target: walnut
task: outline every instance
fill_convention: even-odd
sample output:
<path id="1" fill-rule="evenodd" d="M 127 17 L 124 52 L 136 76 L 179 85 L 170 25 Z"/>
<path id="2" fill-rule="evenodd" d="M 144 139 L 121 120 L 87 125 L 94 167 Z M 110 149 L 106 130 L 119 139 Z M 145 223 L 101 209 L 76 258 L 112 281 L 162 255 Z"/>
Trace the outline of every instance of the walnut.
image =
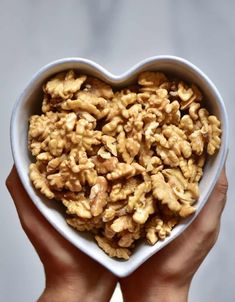
<path id="1" fill-rule="evenodd" d="M 198 121 L 200 121 L 200 124 L 195 125 L 195 129 L 189 136 L 189 138 L 191 142 L 192 149 L 195 154 L 199 155 L 203 154 L 205 147 L 208 153 L 208 154 L 213 155 L 218 148 L 219 148 L 221 142 L 220 135 L 221 137 L 220 121 L 215 116 L 211 115 L 209 117 L 209 114 L 207 110 L 203 108 L 202 108 L 198 110 Z"/>
<path id="2" fill-rule="evenodd" d="M 54 131 L 55 129 L 55 124 L 58 120 L 58 113 L 49 112 L 44 115 L 38 116 L 34 115 L 30 117 L 29 124 L 28 141 L 28 146 L 34 156 L 35 156 L 42 152 L 43 151 L 48 151 L 48 143 L 50 140 L 50 133 Z M 47 142 L 46 147 L 45 145 L 45 141 Z M 43 145 L 44 142 L 44 147 Z"/>
<path id="3" fill-rule="evenodd" d="M 114 96 L 110 103 L 108 105 L 108 112 L 106 120 L 109 121 L 111 121 L 114 117 L 118 116 L 122 116 L 123 117 L 128 118 L 128 113 L 129 115 L 127 108 L 128 107 L 137 101 L 137 97 L 136 93 L 133 92 L 128 89 L 125 89 L 120 91 L 115 92 Z"/>
<path id="4" fill-rule="evenodd" d="M 208 139 L 207 152 L 209 155 L 213 155 L 219 148 L 221 143 L 221 139 L 220 137 L 221 135 L 220 122 L 216 116 L 211 115 L 211 116 L 208 117 L 209 126 L 208 137 L 209 135 Z"/>
<path id="5" fill-rule="evenodd" d="M 152 156 L 154 157 L 151 157 L 147 164 L 146 171 L 152 173 L 150 174 L 155 174 L 162 170 L 164 166 L 162 163 L 162 161 L 159 157 L 155 156 Z"/>
<path id="6" fill-rule="evenodd" d="M 106 150 L 104 146 L 100 148 L 97 153 L 99 157 L 101 157 L 103 159 L 110 159 L 112 155 L 111 154 L 111 153 Z"/>
<path id="7" fill-rule="evenodd" d="M 182 130 L 174 125 L 164 125 L 162 128 L 162 133 L 158 134 L 158 133 L 154 135 L 155 140 L 157 144 L 156 147 L 156 151 L 159 156 L 164 164 L 173 167 L 175 167 L 179 165 L 179 160 L 182 155 L 185 159 L 190 157 L 192 153 L 192 149 L 190 144 L 187 140 L 187 137 L 183 130 Z"/>
<path id="8" fill-rule="evenodd" d="M 136 223 L 140 224 L 144 224 L 147 220 L 149 217 L 149 215 L 153 214 L 155 211 L 154 205 L 154 201 L 152 196 L 149 196 L 145 198 L 140 202 L 138 202 L 135 208 L 135 211 L 133 215 L 133 219 Z"/>
<path id="9" fill-rule="evenodd" d="M 117 131 L 118 127 L 119 124 L 123 122 L 122 118 L 117 116 L 118 117 L 115 117 L 108 123 L 103 126 L 102 131 L 104 134 L 112 136 L 113 133 L 114 135 Z"/>
<path id="10" fill-rule="evenodd" d="M 161 174 L 160 172 L 156 175 L 151 176 L 152 181 L 154 186 L 153 193 L 154 197 L 161 201 L 163 205 L 167 205 L 169 209 L 173 212 L 177 213 L 181 217 L 186 217 L 190 215 L 195 212 L 195 208 L 191 206 L 199 197 L 198 186 L 196 183 L 194 185 L 188 186 L 188 181 L 184 177 L 180 170 L 175 168 L 176 169 L 169 169 L 163 170 Z M 164 178 L 165 175 L 166 181 Z"/>
<path id="11" fill-rule="evenodd" d="M 144 124 L 143 120 L 142 107 L 140 104 L 134 104 L 136 105 L 132 105 L 128 110 L 128 114 L 126 123 L 123 127 L 127 137 L 131 137 L 132 138 L 138 142 L 140 142 L 142 138 L 143 128 Z"/>
<path id="12" fill-rule="evenodd" d="M 144 169 L 142 166 L 138 165 L 139 166 L 123 163 L 118 162 L 115 168 L 112 172 L 107 174 L 107 179 L 110 180 L 116 180 L 122 178 L 130 178 L 144 171 Z"/>
<path id="13" fill-rule="evenodd" d="M 73 112 L 69 113 L 66 116 L 66 118 L 65 127 L 67 131 L 72 131 L 74 128 L 76 124 L 77 119 L 77 115 Z"/>
<path id="14" fill-rule="evenodd" d="M 87 77 L 87 79 L 85 83 L 85 91 L 87 91 L 91 93 L 91 95 L 94 95 L 98 97 L 102 97 L 105 99 L 110 99 L 114 96 L 113 91 L 111 86 L 100 80 L 92 77 Z"/>
<path id="15" fill-rule="evenodd" d="M 141 144 L 140 149 L 139 155 L 138 157 L 138 161 L 143 167 L 147 168 L 147 166 L 149 163 L 151 159 L 154 155 L 154 151 L 148 147 L 147 143 L 145 141 Z"/>
<path id="16" fill-rule="evenodd" d="M 108 184 L 106 179 L 102 176 L 98 176 L 96 179 L 96 183 L 91 188 L 90 194 L 89 198 L 91 206 L 91 213 L 93 216 L 97 216 L 101 214 L 103 211 L 104 206 L 107 204 L 107 194 Z"/>
<path id="17" fill-rule="evenodd" d="M 114 183 L 111 188 L 110 195 L 110 199 L 112 202 L 116 202 L 122 200 L 124 200 L 130 195 L 134 192 L 138 184 L 138 183 L 137 179 L 133 178 L 129 178 L 131 179 L 127 182 L 122 182 Z"/>
<path id="18" fill-rule="evenodd" d="M 178 95 L 180 99 L 184 102 L 185 102 L 189 101 L 192 97 L 194 93 L 192 89 L 188 87 L 187 87 L 185 83 L 181 81 L 180 83 L 179 81 L 178 88 Z"/>
<path id="19" fill-rule="evenodd" d="M 189 113 L 190 117 L 194 120 L 197 120 L 198 118 L 198 111 L 201 106 L 200 103 L 192 102 L 189 107 Z"/>
<path id="20" fill-rule="evenodd" d="M 87 158 L 86 153 L 84 150 L 77 151 L 76 149 L 72 149 L 68 155 L 64 157 L 61 157 L 59 163 L 57 163 L 57 169 L 52 170 L 51 168 L 46 170 L 51 172 L 47 177 L 48 181 L 50 185 L 54 190 L 58 190 L 60 191 L 64 189 L 68 189 L 73 192 L 80 192 L 82 189 L 82 187 L 86 182 L 92 185 L 95 183 L 97 175 L 94 169 L 94 165 L 91 160 Z M 47 164 L 50 165 L 51 161 Z"/>
<path id="21" fill-rule="evenodd" d="M 111 240 L 107 239 L 106 237 L 96 236 L 95 237 L 95 238 L 100 248 L 102 248 L 110 257 L 114 257 L 121 258 L 127 260 L 128 260 L 131 254 L 131 252 L 129 249 L 120 247 Z"/>
<path id="22" fill-rule="evenodd" d="M 125 230 L 133 231 L 134 230 L 136 225 L 131 216 L 129 215 L 125 215 L 117 218 L 112 222 L 111 227 L 112 230 L 117 233 L 121 232 Z"/>
<path id="23" fill-rule="evenodd" d="M 104 211 L 102 215 L 103 217 L 103 221 L 106 222 L 113 220 L 116 215 L 117 214 L 116 209 L 115 207 L 109 205 Z"/>
<path id="24" fill-rule="evenodd" d="M 104 223 L 103 222 L 99 216 L 95 216 L 97 217 L 85 218 L 78 217 L 68 218 L 66 219 L 67 223 L 71 226 L 79 231 L 87 231 L 95 233 L 97 233 L 99 229 L 103 227 Z"/>
<path id="25" fill-rule="evenodd" d="M 164 220 L 159 217 L 160 216 L 154 216 L 147 225 L 146 228 L 146 238 L 149 244 L 153 245 L 159 240 L 163 240 L 168 236 L 170 235 L 171 231 L 173 228 L 177 223 L 178 222 L 176 218 L 164 219 Z"/>
<path id="26" fill-rule="evenodd" d="M 176 197 L 177 197 L 181 204 L 186 204 L 190 205 L 192 204 L 198 199 L 199 195 L 199 189 L 197 181 L 193 183 L 188 181 L 184 176 L 180 170 L 181 169 L 175 168 L 173 169 L 165 169 L 161 172 L 165 177 L 166 178 L 168 183 L 172 189 Z"/>
<path id="27" fill-rule="evenodd" d="M 178 125 L 180 121 L 181 115 L 180 110 L 180 106 L 179 102 L 175 100 L 166 106 L 165 111 L 166 113 L 164 121 L 165 124 L 169 124 Z"/>
<path id="28" fill-rule="evenodd" d="M 118 161 L 119 160 L 115 157 L 111 157 L 107 159 L 105 159 L 99 156 L 93 156 L 91 159 L 95 166 L 96 171 L 100 174 L 108 174 L 106 173 L 111 172 L 117 167 Z"/>
<path id="29" fill-rule="evenodd" d="M 195 208 L 191 206 L 186 204 L 187 205 L 183 205 L 179 213 L 180 217 L 185 218 L 193 214 L 196 210 Z"/>
<path id="30" fill-rule="evenodd" d="M 160 200 L 163 205 L 166 204 L 171 211 L 174 212 L 179 212 L 179 211 L 181 208 L 181 206 L 173 192 L 171 186 L 165 181 L 164 177 L 161 172 L 159 172 L 155 175 L 151 175 L 153 191 L 153 196 L 159 200 Z"/>
<path id="31" fill-rule="evenodd" d="M 121 154 L 122 158 L 125 162 L 129 164 L 133 162 L 135 156 L 139 153 L 140 147 L 140 143 L 134 139 L 132 138 L 126 138 L 125 132 L 123 131 L 121 132 L 120 132 L 117 138 L 118 146 L 117 144 L 117 149 L 120 154 Z"/>
<path id="32" fill-rule="evenodd" d="M 181 156 L 181 155 L 185 158 L 189 158 L 192 154 L 191 146 L 189 142 L 187 141 L 187 137 L 183 131 L 179 128 L 173 125 L 162 126 L 162 132 L 163 134 L 168 140 L 169 147 L 170 149 L 175 151 L 175 153 L 177 156 Z"/>
<path id="33" fill-rule="evenodd" d="M 72 110 L 76 112 L 83 111 L 95 116 L 97 119 L 104 117 L 108 112 L 105 108 L 107 104 L 107 100 L 101 97 L 97 97 L 97 96 L 89 92 L 83 91 L 79 91 L 76 95 L 76 99 L 74 100 L 69 99 L 61 104 L 61 108 L 64 110 Z"/>
<path id="34" fill-rule="evenodd" d="M 167 79 L 164 73 L 159 72 L 155 72 L 145 71 L 139 75 L 138 80 L 139 85 L 146 87 L 152 87 L 157 88 L 163 83 L 167 81 Z"/>
<path id="35" fill-rule="evenodd" d="M 91 211 L 90 202 L 84 195 L 84 193 L 78 193 L 75 200 L 62 198 L 62 202 L 66 207 L 67 208 L 66 213 L 69 214 L 74 214 L 82 218 L 91 218 L 92 216 Z"/>
<path id="36" fill-rule="evenodd" d="M 193 84 L 169 77 L 162 72 L 146 71 L 140 73 L 136 82 L 131 86 L 120 89 L 112 87 L 101 80 L 69 70 L 56 75 L 43 84 L 42 114 L 31 116 L 29 120 L 28 139 L 28 147 L 36 161 L 29 166 L 29 176 L 35 188 L 48 198 L 61 201 L 65 207 L 67 224 L 79 231 L 87 231 L 93 234 L 98 244 L 109 256 L 125 259 L 129 258 L 139 238 L 146 238 L 148 243 L 153 244 L 168 237 L 172 229 L 181 219 L 193 214 L 196 209 L 195 204 L 199 197 L 199 182 L 203 174 L 206 157 L 215 154 L 221 143 L 221 127 L 219 119 L 202 106 L 202 95 L 198 88 Z"/>
<path id="37" fill-rule="evenodd" d="M 203 168 L 205 164 L 206 158 L 206 157 L 204 154 L 198 158 L 197 163 L 197 170 L 196 175 L 194 180 L 195 182 L 199 182 L 199 181 L 201 178 L 203 174 Z"/>
<path id="38" fill-rule="evenodd" d="M 85 81 L 87 77 L 84 75 L 77 77 L 74 72 L 75 71 L 71 70 L 66 73 L 61 73 L 57 75 L 46 83 L 43 88 L 45 93 L 47 93 L 53 98 L 58 98 L 67 99 L 72 97 L 74 93 L 75 93 L 80 90 L 81 86 Z"/>
<path id="39" fill-rule="evenodd" d="M 129 196 L 128 201 L 128 207 L 129 211 L 133 211 L 132 210 L 137 208 L 139 203 L 144 203 L 145 197 L 145 196 L 151 189 L 151 184 L 150 184 L 147 182 L 143 182 L 138 185 L 133 194 L 134 195 Z"/>
<path id="40" fill-rule="evenodd" d="M 180 107 L 179 102 L 175 100 L 175 101 L 171 102 L 169 98 L 168 92 L 167 90 L 162 88 L 155 89 L 155 93 L 150 95 L 145 101 L 144 108 L 145 106 L 147 116 L 151 116 L 151 120 L 153 120 L 161 124 L 178 124 L 180 119 L 181 114 L 179 109 Z"/>
<path id="41" fill-rule="evenodd" d="M 191 87 L 192 88 L 188 88 L 186 84 L 182 82 L 179 82 L 178 87 L 178 95 L 181 100 L 181 109 L 183 110 L 187 109 L 190 105 L 191 103 L 195 102 L 199 102 L 202 100 L 202 96 L 200 91 L 199 90 L 196 85 L 192 84 Z"/>
<path id="42" fill-rule="evenodd" d="M 40 190 L 40 192 L 50 199 L 54 198 L 54 194 L 50 188 L 47 180 L 46 177 L 42 171 L 40 171 L 40 166 L 37 164 L 35 164 L 31 163 L 29 169 L 29 175 L 32 182 L 36 189 Z"/>
<path id="43" fill-rule="evenodd" d="M 99 145 L 101 141 L 101 137 L 102 135 L 100 131 L 94 130 L 93 129 L 93 125 L 86 120 L 85 119 L 81 119 L 77 121 L 75 131 L 72 132 L 68 134 L 68 138 L 70 139 L 72 143 L 76 145 L 81 146 L 86 150 L 88 151 L 92 150 L 93 146 L 95 145 Z"/>
<path id="44" fill-rule="evenodd" d="M 125 232 L 125 230 L 118 241 L 118 246 L 128 248 L 132 246 L 134 242 L 140 238 L 141 236 L 141 235 L 140 231 L 136 232 L 127 232 L 129 231 Z"/>
<path id="45" fill-rule="evenodd" d="M 37 161 L 41 161 L 42 162 L 47 163 L 53 159 L 53 156 L 48 152 L 41 152 L 43 153 L 39 153 L 36 157 Z"/>
<path id="46" fill-rule="evenodd" d="M 116 232 L 111 228 L 112 222 L 113 221 L 109 221 L 105 223 L 104 231 L 103 234 L 106 238 L 115 240 L 116 234 Z"/>
<path id="47" fill-rule="evenodd" d="M 194 123 L 193 119 L 190 117 L 191 116 L 186 114 L 183 116 L 182 117 L 180 121 L 179 128 L 183 130 L 184 130 L 187 135 L 191 134 L 194 129 Z"/>
<path id="48" fill-rule="evenodd" d="M 134 222 L 132 223 L 132 227 L 129 227 L 129 228 L 117 233 L 115 233 L 115 237 L 117 240 L 118 246 L 123 247 L 129 248 L 133 248 L 134 244 L 134 242 L 140 238 L 143 234 L 143 226 Z"/>
<path id="49" fill-rule="evenodd" d="M 161 158 L 162 162 L 166 165 L 168 165 L 172 167 L 174 167 L 179 165 L 179 158 L 175 152 L 175 151 L 168 148 L 162 147 L 164 146 L 158 145 L 156 151 L 157 155 Z"/>
<path id="50" fill-rule="evenodd" d="M 66 154 L 65 156 L 64 154 L 59 157 L 54 158 L 49 161 L 46 167 L 46 169 L 47 173 L 52 174 L 50 173 L 54 173 L 59 170 L 61 162 L 62 163 L 66 158 Z"/>
<path id="51" fill-rule="evenodd" d="M 155 132 L 154 130 L 156 130 L 159 125 L 159 123 L 155 121 L 151 121 L 151 122 L 145 125 L 145 128 L 144 133 L 146 142 L 148 149 L 150 149 L 152 145 L 155 141 L 154 136 Z"/>
<path id="52" fill-rule="evenodd" d="M 192 150 L 195 154 L 200 155 L 203 153 L 205 145 L 205 138 L 201 130 L 196 130 L 191 134 L 190 134 L 189 138 L 191 142 L 191 144 Z"/>
<path id="53" fill-rule="evenodd" d="M 120 201 L 112 203 L 110 202 L 108 203 L 102 215 L 102 218 L 104 222 L 107 222 L 112 220 L 116 217 L 119 217 L 128 214 L 127 207 L 125 201 Z"/>
<path id="54" fill-rule="evenodd" d="M 101 138 L 101 140 L 105 147 L 112 155 L 117 156 L 117 143 L 116 139 L 111 136 L 105 135 L 104 134 Z"/>

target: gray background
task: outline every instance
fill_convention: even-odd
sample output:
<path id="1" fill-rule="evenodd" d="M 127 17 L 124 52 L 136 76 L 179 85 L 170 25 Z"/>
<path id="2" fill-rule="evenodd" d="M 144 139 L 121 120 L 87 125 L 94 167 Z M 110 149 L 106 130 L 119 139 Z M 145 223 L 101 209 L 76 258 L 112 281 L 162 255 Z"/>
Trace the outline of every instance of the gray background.
<path id="1" fill-rule="evenodd" d="M 227 207 L 224 212 L 219 240 L 215 247 L 201 266 L 192 283 L 189 301 L 193 302 L 214 301 L 235 301 L 235 290 L 234 286 L 235 274 L 234 206 L 232 197 L 235 193 L 232 176 L 235 167 L 234 138 L 235 120 L 234 115 L 235 87 L 234 83 L 235 57 L 235 4 L 233 0 L 227 1 L 211 0 L 133 1 L 120 0 L 106 1 L 60 1 L 0 0 L 0 7 L 0 96 L 2 106 L 0 111 L 1 133 L 1 166 L 0 175 L 1 179 L 0 236 L 0 301 L 35 301 L 43 289 L 44 283 L 43 270 L 36 254 L 21 229 L 13 204 L 3 184 L 12 164 L 9 142 L 9 120 L 13 104 L 18 96 L 34 73 L 43 65 L 58 58 L 72 56 L 80 56 L 94 60 L 116 74 L 121 73 L 145 57 L 162 54 L 178 55 L 190 60 L 200 68 L 214 81 L 222 95 L 229 113 L 230 125 L 230 151 L 227 167 L 230 184 Z M 118 289 L 111 301 L 121 301 L 120 291 Z"/>

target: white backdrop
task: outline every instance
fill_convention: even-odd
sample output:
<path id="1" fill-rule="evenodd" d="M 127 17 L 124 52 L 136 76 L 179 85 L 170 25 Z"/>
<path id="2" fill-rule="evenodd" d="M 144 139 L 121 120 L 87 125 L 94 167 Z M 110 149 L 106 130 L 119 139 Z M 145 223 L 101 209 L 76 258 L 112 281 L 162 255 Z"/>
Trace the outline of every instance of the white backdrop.
<path id="1" fill-rule="evenodd" d="M 230 124 L 230 151 L 227 167 L 230 184 L 227 206 L 224 213 L 219 240 L 215 247 L 204 262 L 193 281 L 190 293 L 189 302 L 206 302 L 235 301 L 235 290 L 234 286 L 235 274 L 235 240 L 234 231 L 235 225 L 233 196 L 235 196 L 235 187 L 233 183 L 235 164 L 235 155 L 234 151 L 235 136 L 233 132 L 235 128 L 235 91 L 234 87 L 235 53 L 235 2 L 231 0 L 196 0 L 163 0 L 159 1 L 149 0 L 83 0 L 63 1 L 59 0 L 49 1 L 45 0 L 37 1 L 24 0 L 18 1 L 0 0 L 0 98 L 2 106 L 0 111 L 1 133 L 1 164 L 0 175 L 1 179 L 0 234 L 0 301 L 6 302 L 25 301 L 35 301 L 42 291 L 44 283 L 43 270 L 35 252 L 21 229 L 13 204 L 4 184 L 5 178 L 12 165 L 9 141 L 9 124 L 11 109 L 17 97 L 36 70 L 48 62 L 62 57 L 75 56 L 85 57 L 96 61 L 114 73 L 119 74 L 145 57 L 161 54 L 178 55 L 190 60 L 205 72 L 215 82 L 223 97 L 229 114 Z M 121 291 L 117 290 L 111 302 L 121 301 Z"/>

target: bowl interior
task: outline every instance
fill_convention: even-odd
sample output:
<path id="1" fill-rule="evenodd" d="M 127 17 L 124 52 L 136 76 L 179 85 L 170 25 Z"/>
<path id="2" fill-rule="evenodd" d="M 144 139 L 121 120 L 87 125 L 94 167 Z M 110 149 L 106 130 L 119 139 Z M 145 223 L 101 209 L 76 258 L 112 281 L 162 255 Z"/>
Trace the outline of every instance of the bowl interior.
<path id="1" fill-rule="evenodd" d="M 135 66 L 127 72 L 119 76 L 114 76 L 100 66 L 88 60 L 72 58 L 59 60 L 42 68 L 33 78 L 21 95 L 15 106 L 12 114 L 11 127 L 11 142 L 13 155 L 17 170 L 24 186 L 32 200 L 42 213 L 59 232 L 80 249 L 112 271 L 112 272 L 121 277 L 128 275 L 152 255 L 166 245 L 183 231 L 195 218 L 205 203 L 219 175 L 225 160 L 227 148 L 227 128 L 227 117 L 223 102 L 218 92 L 211 81 L 198 69 L 193 65 L 185 60 L 174 57 L 155 57 L 143 61 Z M 138 73 L 145 70 L 162 71 L 168 74 L 174 75 L 191 83 L 195 83 L 202 91 L 206 101 L 206 105 L 211 114 L 218 116 L 222 122 L 222 144 L 218 153 L 214 156 L 209 158 L 205 167 L 204 174 L 200 184 L 200 197 L 197 203 L 197 210 L 195 215 L 183 221 L 173 229 L 171 235 L 162 242 L 159 242 L 153 246 L 148 246 L 141 241 L 137 246 L 132 256 L 128 261 L 124 261 L 110 258 L 98 247 L 89 234 L 81 232 L 79 233 L 67 225 L 64 216 L 64 210 L 62 205 L 55 201 L 48 200 L 34 189 L 28 177 L 28 168 L 33 159 L 27 149 L 27 143 L 28 121 L 30 116 L 41 112 L 40 108 L 42 101 L 42 85 L 48 78 L 57 73 L 72 68 L 80 73 L 89 74 L 99 78 L 117 88 L 126 86 L 136 81 Z"/>

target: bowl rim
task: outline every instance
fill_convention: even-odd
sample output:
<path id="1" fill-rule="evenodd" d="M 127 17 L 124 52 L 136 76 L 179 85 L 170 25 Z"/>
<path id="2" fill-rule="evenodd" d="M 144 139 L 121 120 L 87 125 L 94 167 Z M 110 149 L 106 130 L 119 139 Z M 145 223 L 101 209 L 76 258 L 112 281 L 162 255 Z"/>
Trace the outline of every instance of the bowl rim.
<path id="1" fill-rule="evenodd" d="M 115 75 L 97 63 L 85 58 L 73 57 L 69 57 L 56 60 L 49 63 L 40 68 L 32 77 L 30 81 L 26 85 L 24 89 L 16 101 L 12 111 L 10 123 L 10 136 L 11 150 L 14 162 L 22 184 L 35 205 L 42 214 L 59 233 L 72 243 L 66 231 L 50 220 L 49 214 L 44 212 L 38 203 L 34 202 L 35 195 L 31 193 L 25 181 L 25 176 L 21 168 L 20 159 L 15 146 L 17 131 L 16 118 L 21 104 L 28 94 L 33 88 L 36 83 L 42 79 L 44 79 L 44 75 L 49 71 L 60 65 L 75 63 L 81 63 L 86 65 L 97 71 L 108 79 L 114 84 L 118 84 L 125 81 L 133 75 L 138 74 L 139 71 L 147 66 L 157 62 L 162 62 L 166 61 L 170 64 L 179 64 L 183 65 L 187 68 L 192 70 L 201 78 L 206 82 L 215 96 L 216 102 L 218 103 L 224 130 L 223 135 L 223 145 L 221 145 L 221 153 L 218 168 L 213 178 L 212 184 L 205 197 L 205 202 L 201 203 L 197 208 L 197 213 L 199 213 L 212 191 L 219 177 L 225 162 L 228 150 L 228 140 L 229 136 L 228 129 L 228 118 L 224 102 L 219 92 L 213 82 L 197 67 L 192 63 L 185 59 L 180 57 L 169 55 L 159 55 L 150 57 L 143 60 L 134 65 L 124 72 L 119 75 Z M 96 258 L 83 246 L 74 245 L 79 249 L 100 263 L 119 277 L 124 277 L 130 274 L 144 262 L 153 255 L 157 251 L 148 254 L 147 257 L 143 257 L 142 262 L 138 262 L 136 266 L 135 264 L 128 265 L 130 260 L 127 261 L 125 266 L 121 265 L 118 267 L 113 267 L 108 263 L 103 262 Z M 189 224 L 185 224 L 182 228 L 181 232 L 175 236 L 174 236 L 164 244 L 164 242 L 159 250 L 180 235 L 186 228 Z M 194 215 L 190 221 L 192 222 L 198 215 Z"/>

